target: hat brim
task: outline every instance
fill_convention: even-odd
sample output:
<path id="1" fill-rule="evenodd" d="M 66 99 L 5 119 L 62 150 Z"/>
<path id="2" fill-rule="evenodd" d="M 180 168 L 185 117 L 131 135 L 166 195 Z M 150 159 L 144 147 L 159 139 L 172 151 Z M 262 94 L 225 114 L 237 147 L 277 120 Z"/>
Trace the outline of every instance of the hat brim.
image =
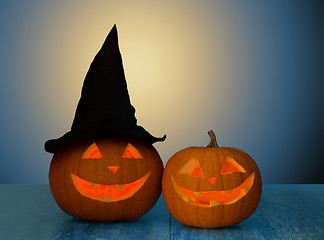
<path id="1" fill-rule="evenodd" d="M 71 131 L 68 132 L 59 138 L 49 140 L 45 142 L 45 150 L 50 153 L 54 153 L 59 151 L 69 146 L 85 140 L 103 138 L 122 138 L 135 141 L 144 141 L 148 143 L 152 144 L 159 141 L 163 141 L 166 139 L 166 135 L 160 138 L 154 137 L 141 126 L 136 126 L 130 129 L 129 128 L 121 129 L 112 129 L 108 126 L 100 126 L 99 128 L 93 129 L 89 132 L 81 134 Z"/>

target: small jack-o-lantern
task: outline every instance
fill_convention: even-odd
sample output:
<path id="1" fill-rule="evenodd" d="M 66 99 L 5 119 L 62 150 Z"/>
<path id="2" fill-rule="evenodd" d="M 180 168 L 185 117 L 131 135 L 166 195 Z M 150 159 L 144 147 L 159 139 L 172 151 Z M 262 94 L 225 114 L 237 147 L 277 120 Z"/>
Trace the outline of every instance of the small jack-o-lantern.
<path id="1" fill-rule="evenodd" d="M 210 228 L 223 227 L 239 223 L 249 217 L 256 209 L 261 196 L 262 186 L 260 171 L 252 158 L 245 152 L 236 148 L 222 147 L 218 147 L 214 133 L 209 131 L 211 142 L 206 148 L 202 147 L 189 147 L 178 152 L 170 158 L 165 167 L 162 182 L 162 190 L 166 205 L 171 214 L 180 222 L 186 225 L 199 227 Z"/>
<path id="2" fill-rule="evenodd" d="M 105 221 L 132 220 L 137 218 L 144 214 L 152 208 L 160 196 L 161 190 L 161 181 L 163 170 L 163 164 L 159 155 L 153 146 L 149 144 L 138 142 L 130 142 L 120 139 L 98 139 L 94 141 L 85 141 L 62 150 L 54 154 L 50 167 L 49 174 L 49 184 L 54 197 L 60 207 L 68 214 L 84 219 L 95 221 Z"/>

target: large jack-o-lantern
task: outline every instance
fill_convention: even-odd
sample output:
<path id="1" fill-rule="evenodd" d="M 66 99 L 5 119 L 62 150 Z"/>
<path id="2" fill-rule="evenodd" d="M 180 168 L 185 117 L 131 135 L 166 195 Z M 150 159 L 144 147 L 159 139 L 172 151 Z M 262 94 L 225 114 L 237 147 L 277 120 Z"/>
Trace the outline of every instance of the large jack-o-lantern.
<path id="1" fill-rule="evenodd" d="M 99 139 L 93 142 L 89 141 L 83 142 L 71 147 L 62 150 L 54 154 L 50 167 L 49 174 L 49 184 L 54 197 L 60 207 L 68 214 L 84 219 L 95 221 L 105 221 L 132 220 L 137 218 L 144 214 L 154 206 L 160 195 L 161 191 L 161 181 L 163 169 L 163 164 L 158 153 L 152 145 L 143 143 L 132 142 L 130 143 L 125 140 L 117 139 Z"/>
<path id="2" fill-rule="evenodd" d="M 245 152 L 236 148 L 222 147 L 218 147 L 214 133 L 210 130 L 211 143 L 206 147 L 189 147 L 178 152 L 167 162 L 163 176 L 162 183 L 162 190 L 166 205 L 171 214 L 180 222 L 186 225 L 199 227 L 210 228 L 223 227 L 239 223 L 249 217 L 256 209 L 261 196 L 262 185 L 260 172 L 254 160 Z"/>
<path id="3" fill-rule="evenodd" d="M 135 219 L 147 212 L 156 202 L 161 192 L 161 181 L 163 169 L 163 165 L 159 155 L 152 144 L 158 141 L 164 141 L 165 137 L 159 138 L 154 137 L 142 127 L 137 125 L 137 120 L 135 116 L 135 108 L 131 105 L 125 77 L 121 54 L 119 50 L 117 29 L 115 24 L 91 64 L 84 81 L 79 102 L 75 114 L 71 129 L 60 138 L 48 140 L 45 144 L 45 150 L 50 153 L 54 153 L 49 172 L 49 182 L 54 198 L 62 209 L 70 215 L 89 220 L 98 221 L 107 221 L 130 220 Z"/>

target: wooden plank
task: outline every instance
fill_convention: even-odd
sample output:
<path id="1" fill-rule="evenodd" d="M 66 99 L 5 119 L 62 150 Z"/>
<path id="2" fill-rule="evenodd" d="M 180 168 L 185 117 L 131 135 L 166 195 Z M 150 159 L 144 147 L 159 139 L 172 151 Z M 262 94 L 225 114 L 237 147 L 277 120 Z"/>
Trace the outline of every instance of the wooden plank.
<path id="1" fill-rule="evenodd" d="M 280 239 L 278 235 L 274 232 L 271 226 L 263 215 L 262 210 L 264 207 L 264 197 L 261 198 L 259 205 L 255 212 L 247 219 L 241 223 L 236 225 L 225 228 L 225 240 L 234 240 L 238 239 L 243 240 L 266 240 L 270 239 L 272 240 L 276 240 Z"/>
<path id="2" fill-rule="evenodd" d="M 160 198 L 154 207 L 146 214 L 137 220 L 138 221 L 129 222 L 122 224 L 115 238 L 120 240 L 139 239 L 157 240 L 161 239 L 165 240 L 169 239 L 170 225 L 170 214 L 167 209 L 162 195 L 161 194 Z"/>
<path id="3" fill-rule="evenodd" d="M 280 239 L 284 240 L 295 239 L 324 239 L 324 184 L 312 185 L 265 185 L 259 207 L 252 216 L 242 223 L 224 229 L 202 229 L 184 226 L 173 218 L 170 219 L 170 215 L 167 210 L 162 197 L 151 211 L 137 220 L 132 222 L 104 223 L 95 223 L 84 221 L 68 216 L 59 209 L 50 192 L 48 185 L 0 185 L 0 239 L 16 240 L 23 239 L 105 239 L 225 239 Z"/>
<path id="4" fill-rule="evenodd" d="M 170 215 L 165 206 L 162 196 L 154 207 L 146 214 L 137 220 L 130 222 L 104 223 L 97 223 L 85 221 L 66 215 L 56 204 L 50 192 L 48 185 L 0 185 L 0 190 L 1 196 L 0 201 L 0 239 L 16 240 L 23 239 L 81 239 L 98 239 L 169 239 L 170 219 Z"/>
<path id="5" fill-rule="evenodd" d="M 262 209 L 262 213 L 276 233 L 281 239 L 288 240 L 293 240 L 300 239 L 305 240 L 324 239 L 324 184 L 311 184 L 293 185 L 291 184 L 287 185 L 283 184 L 281 185 L 265 185 L 263 193 L 264 205 Z"/>
<path id="6" fill-rule="evenodd" d="M 138 219 L 134 221 L 127 222 L 105 223 L 98 223 L 85 221 L 75 218 L 70 222 L 63 233 L 61 234 L 60 239 L 71 239 L 86 240 L 97 239 L 95 240 L 104 239 L 114 239 L 118 240 L 129 239 L 169 239 L 170 219 L 170 215 L 165 206 L 162 195 L 155 206 L 146 214 Z"/>
<path id="7" fill-rule="evenodd" d="M 121 225 L 122 224 L 118 222 L 114 223 L 98 223 L 86 221 L 77 218 L 73 218 L 67 225 L 65 229 L 60 235 L 58 239 L 66 240 L 71 239 L 76 239 L 80 240 L 89 239 L 89 240 L 94 239 L 98 240 L 103 239 L 114 239 L 115 236 L 119 230 Z"/>
<path id="8" fill-rule="evenodd" d="M 171 222 L 170 239 L 175 240 L 186 240 L 190 239 L 195 240 L 210 240 L 214 239 L 217 240 L 221 240 L 225 239 L 225 233 L 224 229 L 208 229 L 198 228 L 186 226 L 180 223 L 174 218 L 171 215 Z"/>
<path id="9" fill-rule="evenodd" d="M 12 240 L 29 239 L 39 240 L 50 239 L 54 239 L 59 236 L 61 232 L 65 229 L 66 225 L 72 218 L 62 212 L 55 202 L 50 192 L 48 185 L 24 185 L 2 184 L 0 186 L 0 239 Z"/>

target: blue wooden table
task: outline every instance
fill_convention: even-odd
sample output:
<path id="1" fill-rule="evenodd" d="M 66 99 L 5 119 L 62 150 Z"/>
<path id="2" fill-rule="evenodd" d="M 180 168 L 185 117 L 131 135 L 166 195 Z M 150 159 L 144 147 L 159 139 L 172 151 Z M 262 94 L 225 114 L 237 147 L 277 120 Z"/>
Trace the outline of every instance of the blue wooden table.
<path id="1" fill-rule="evenodd" d="M 324 239 L 324 184 L 312 185 L 264 185 L 262 197 L 258 208 L 250 218 L 237 225 L 222 229 L 201 229 L 184 226 L 171 217 L 165 206 L 162 196 L 152 210 L 137 220 L 132 222 L 102 223 L 96 223 L 84 221 L 71 217 L 62 212 L 56 204 L 50 192 L 48 185 L 12 185 L 0 185 L 0 239 L 10 240 L 29 239 L 35 240 L 58 239 L 66 239 L 89 240 L 94 239 L 98 240 L 105 239 L 224 239 L 250 239 L 275 239 L 292 240 L 301 239 L 320 240 Z"/>

